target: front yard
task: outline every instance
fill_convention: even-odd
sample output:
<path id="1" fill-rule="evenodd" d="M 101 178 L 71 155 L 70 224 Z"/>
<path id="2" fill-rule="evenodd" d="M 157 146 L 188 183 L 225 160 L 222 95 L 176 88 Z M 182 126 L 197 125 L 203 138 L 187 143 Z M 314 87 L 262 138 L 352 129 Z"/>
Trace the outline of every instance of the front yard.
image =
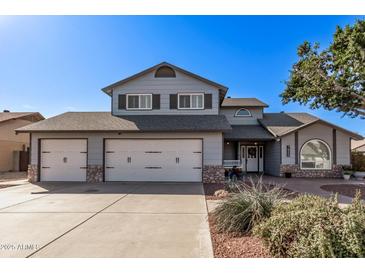
<path id="1" fill-rule="evenodd" d="M 246 182 L 243 191 L 232 191 L 232 187 L 224 183 L 220 184 L 203 184 L 209 211 L 209 220 L 214 256 L 220 258 L 254 258 L 277 257 L 365 257 L 365 209 L 360 199 L 364 199 L 365 186 L 357 184 L 346 184 L 336 179 L 332 185 L 329 180 L 323 180 L 323 184 L 321 184 L 311 194 L 306 194 L 292 191 L 281 186 L 281 196 L 269 195 L 263 200 L 262 195 L 278 187 L 271 183 L 265 184 L 265 182 L 255 182 L 253 185 L 260 184 L 265 186 L 252 191 L 252 184 Z M 352 204 L 345 207 L 340 206 L 332 193 L 338 193 L 352 198 L 356 196 L 357 190 L 361 191 Z M 243 225 L 246 221 L 248 226 Z"/>

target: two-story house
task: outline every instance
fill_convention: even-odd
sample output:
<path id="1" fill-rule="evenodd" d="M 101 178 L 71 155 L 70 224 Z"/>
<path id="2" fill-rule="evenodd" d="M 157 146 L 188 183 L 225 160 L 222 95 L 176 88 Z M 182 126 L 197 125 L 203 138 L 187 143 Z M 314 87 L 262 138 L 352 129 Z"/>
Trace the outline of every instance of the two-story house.
<path id="1" fill-rule="evenodd" d="M 17 129 L 18 133 L 25 132 L 31 134 L 31 163 L 29 167 L 29 181 L 83 181 L 94 182 L 127 181 L 220 182 L 224 180 L 224 169 L 235 166 L 240 168 L 245 172 L 261 172 L 276 176 L 283 176 L 287 173 L 293 176 L 326 177 L 342 177 L 342 165 L 350 165 L 350 147 L 351 139 L 363 139 L 359 135 L 305 113 L 265 113 L 266 104 L 255 98 L 225 98 L 229 88 L 165 62 L 101 89 L 111 100 L 111 112 L 69 112 Z"/>

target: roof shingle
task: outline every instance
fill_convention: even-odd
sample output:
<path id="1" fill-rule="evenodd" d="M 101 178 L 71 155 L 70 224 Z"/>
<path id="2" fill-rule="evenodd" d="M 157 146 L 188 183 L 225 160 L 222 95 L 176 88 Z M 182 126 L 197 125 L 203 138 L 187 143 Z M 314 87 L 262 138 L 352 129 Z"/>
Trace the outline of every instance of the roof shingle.
<path id="1" fill-rule="evenodd" d="M 303 127 L 307 126 L 316 122 L 321 122 L 330 126 L 337 129 L 344 131 L 352 137 L 356 139 L 364 139 L 361 135 L 347 130 L 336 125 L 330 123 L 312 115 L 307 113 L 288 113 L 283 112 L 279 113 L 264 113 L 263 118 L 258 121 L 269 131 L 276 136 L 282 136 L 288 134 L 297 130 Z"/>
<path id="2" fill-rule="evenodd" d="M 142 131 L 226 131 L 232 129 L 225 116 L 221 115 L 133 115 L 120 117 L 114 116 L 109 112 L 67 112 L 60 115 L 52 117 L 43 121 L 20 128 L 15 131 L 20 132 L 46 132 L 53 131 L 57 132 L 74 131 Z"/>
<path id="3" fill-rule="evenodd" d="M 256 98 L 225 98 L 222 103 L 221 106 L 224 107 L 251 107 L 267 107 L 269 106 L 265 103 L 261 101 Z"/>
<path id="4" fill-rule="evenodd" d="M 44 119 L 44 118 L 40 113 L 36 112 L 0 112 L 0 122 L 4 122 L 13 119 L 17 119 L 24 118 L 32 116 L 36 119 L 34 120 L 37 121 Z"/>
<path id="5" fill-rule="evenodd" d="M 228 132 L 224 134 L 224 138 L 228 140 L 238 140 L 242 139 L 247 140 L 270 140 L 274 139 L 274 136 L 263 127 L 260 125 L 232 125 L 232 131 Z"/>

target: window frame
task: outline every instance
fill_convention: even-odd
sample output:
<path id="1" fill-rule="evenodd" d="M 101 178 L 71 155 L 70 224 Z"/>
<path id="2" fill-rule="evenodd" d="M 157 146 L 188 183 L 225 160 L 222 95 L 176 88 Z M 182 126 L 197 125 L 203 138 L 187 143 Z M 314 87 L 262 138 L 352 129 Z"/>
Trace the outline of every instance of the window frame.
<path id="1" fill-rule="evenodd" d="M 298 156 L 299 157 L 300 165 L 300 169 L 305 170 L 317 170 L 321 171 L 326 170 L 332 170 L 332 151 L 330 147 L 327 142 L 324 141 L 320 139 L 316 138 L 315 139 L 311 139 L 305 142 L 302 146 L 300 150 L 300 152 Z M 302 166 L 302 160 L 301 158 L 302 152 L 304 148 L 308 143 L 313 142 L 313 141 L 317 141 L 325 145 L 327 148 L 329 152 L 329 167 L 331 168 L 306 168 Z"/>
<path id="2" fill-rule="evenodd" d="M 152 103 L 153 98 L 152 94 L 135 94 L 131 93 L 133 94 L 126 94 L 126 110 L 152 110 L 153 106 L 153 101 Z M 129 96 L 138 96 L 138 108 L 130 108 L 129 105 Z M 150 106 L 151 107 L 143 108 L 140 107 L 141 103 L 141 96 L 149 96 L 150 98 Z"/>
<path id="3" fill-rule="evenodd" d="M 241 108 L 236 111 L 234 116 L 237 117 L 252 117 L 251 111 L 247 110 L 249 109 L 243 108 Z M 246 115 L 239 115 L 238 112 L 242 111 L 240 110 L 244 110 L 248 112 L 250 114 Z"/>
<path id="4" fill-rule="evenodd" d="M 177 96 L 178 97 L 177 104 L 177 109 L 180 110 L 203 110 L 205 105 L 204 98 L 204 93 L 178 93 Z M 184 108 L 180 107 L 180 96 L 190 96 L 190 107 L 188 108 Z M 202 107 L 192 107 L 192 101 L 193 95 L 198 95 L 202 96 Z"/>
<path id="5" fill-rule="evenodd" d="M 291 149 L 290 145 L 286 145 L 286 157 L 289 158 L 291 157 Z"/>

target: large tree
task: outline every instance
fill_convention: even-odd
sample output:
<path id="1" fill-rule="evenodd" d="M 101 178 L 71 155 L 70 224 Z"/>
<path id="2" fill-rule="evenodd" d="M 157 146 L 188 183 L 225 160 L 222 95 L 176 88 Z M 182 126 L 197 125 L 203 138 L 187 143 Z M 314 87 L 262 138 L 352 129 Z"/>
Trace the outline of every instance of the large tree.
<path id="1" fill-rule="evenodd" d="M 333 40 L 328 48 L 321 50 L 318 43 L 312 44 L 307 41 L 300 45 L 297 52 L 299 59 L 293 66 L 284 91 L 281 95 L 282 101 L 285 104 L 289 102 L 298 102 L 301 104 L 307 104 L 313 109 L 317 109 L 321 107 L 328 110 L 336 110 L 352 117 L 360 116 L 365 119 L 365 20 L 359 20 L 353 26 L 337 27 Z"/>

